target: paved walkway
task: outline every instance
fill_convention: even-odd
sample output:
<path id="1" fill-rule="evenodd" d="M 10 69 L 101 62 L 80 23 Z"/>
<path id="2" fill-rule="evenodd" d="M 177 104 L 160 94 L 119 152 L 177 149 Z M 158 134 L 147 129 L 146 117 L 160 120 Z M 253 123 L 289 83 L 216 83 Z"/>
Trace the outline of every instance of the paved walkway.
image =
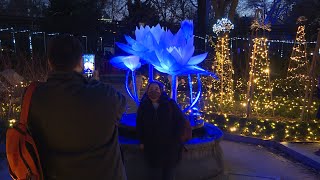
<path id="1" fill-rule="evenodd" d="M 320 149 L 320 143 L 290 143 L 285 142 L 281 143 L 281 144 L 303 155 L 319 163 L 320 165 L 320 156 L 315 155 L 314 152 L 315 152 Z"/>
<path id="2" fill-rule="evenodd" d="M 317 174 L 316 172 L 309 169 L 301 164 L 287 159 L 277 154 L 273 153 L 269 151 L 264 147 L 235 142 L 227 141 L 222 141 L 221 145 L 224 152 L 225 167 L 226 171 L 225 176 L 218 179 L 235 180 L 301 180 L 320 180 L 320 173 Z M 5 161 L 1 161 L 0 164 L 0 180 L 11 180 L 7 168 Z"/>
<path id="3" fill-rule="evenodd" d="M 222 141 L 221 144 L 224 153 L 226 172 L 229 173 L 229 180 L 259 180 L 270 179 L 293 180 L 320 180 L 320 173 L 317 174 L 316 172 L 309 169 L 301 164 L 287 159 L 277 154 L 273 153 L 269 151 L 265 148 L 260 146 L 244 144 L 242 143 L 227 141 Z"/>

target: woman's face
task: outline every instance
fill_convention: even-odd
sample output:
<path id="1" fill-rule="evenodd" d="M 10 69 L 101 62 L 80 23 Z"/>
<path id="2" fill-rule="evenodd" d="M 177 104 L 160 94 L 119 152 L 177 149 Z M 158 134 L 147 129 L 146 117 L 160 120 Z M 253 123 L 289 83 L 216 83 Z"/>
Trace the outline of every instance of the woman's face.
<path id="1" fill-rule="evenodd" d="M 155 102 L 153 101 L 158 101 L 160 97 L 161 93 L 159 85 L 155 83 L 154 83 L 150 85 L 148 89 L 148 93 L 147 91 L 148 96 L 151 100 L 151 101 Z"/>

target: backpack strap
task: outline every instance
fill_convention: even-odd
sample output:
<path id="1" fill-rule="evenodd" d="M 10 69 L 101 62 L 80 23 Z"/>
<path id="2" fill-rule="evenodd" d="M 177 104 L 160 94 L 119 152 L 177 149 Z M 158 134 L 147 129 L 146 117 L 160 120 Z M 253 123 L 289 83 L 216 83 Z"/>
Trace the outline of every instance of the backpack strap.
<path id="1" fill-rule="evenodd" d="M 27 126 L 25 125 L 27 125 L 29 110 L 32 97 L 32 95 L 37 85 L 37 83 L 36 82 L 32 82 L 27 88 L 26 93 L 24 95 L 21 109 L 20 118 L 19 124 Z"/>

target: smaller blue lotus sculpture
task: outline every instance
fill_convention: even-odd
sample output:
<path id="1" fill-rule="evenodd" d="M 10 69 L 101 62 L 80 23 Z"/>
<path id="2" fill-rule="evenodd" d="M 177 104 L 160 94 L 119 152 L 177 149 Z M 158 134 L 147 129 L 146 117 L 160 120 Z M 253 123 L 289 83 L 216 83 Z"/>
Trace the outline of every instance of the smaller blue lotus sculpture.
<path id="1" fill-rule="evenodd" d="M 131 55 L 133 56 L 118 56 L 111 59 L 110 63 L 114 66 L 120 69 L 127 70 L 126 81 L 126 89 L 130 97 L 135 101 L 137 105 L 139 104 L 138 93 L 136 89 L 136 81 L 135 70 L 141 67 L 141 65 L 140 58 L 137 56 Z M 132 79 L 133 95 L 131 92 L 128 86 L 128 84 L 130 72 L 132 73 Z"/>
<path id="2" fill-rule="evenodd" d="M 185 109 L 184 111 L 191 109 L 197 102 L 201 94 L 201 82 L 200 75 L 209 75 L 217 79 L 217 76 L 213 73 L 209 72 L 198 66 L 202 62 L 207 58 L 207 52 L 199 55 L 193 56 L 195 49 L 194 45 L 193 22 L 189 20 L 181 21 L 181 27 L 175 35 L 169 30 L 165 30 L 159 24 L 150 28 L 149 26 L 136 28 L 135 33 L 135 39 L 128 36 L 124 36 L 128 44 L 117 43 L 118 47 L 127 53 L 134 56 L 119 56 L 112 59 L 112 64 L 121 69 L 128 69 L 127 78 L 130 70 L 134 77 L 134 71 L 142 65 L 140 64 L 149 64 L 149 79 L 153 80 L 153 67 L 160 72 L 168 74 L 172 76 L 171 88 L 172 98 L 176 100 L 177 96 L 176 81 L 176 77 L 180 75 L 188 75 L 189 81 L 191 87 L 190 92 L 190 106 Z M 193 101 L 192 92 L 191 74 L 196 74 L 198 79 L 198 92 L 195 99 Z M 138 103 L 137 96 L 132 98 Z M 141 62 L 133 59 L 137 59 L 141 59 Z"/>

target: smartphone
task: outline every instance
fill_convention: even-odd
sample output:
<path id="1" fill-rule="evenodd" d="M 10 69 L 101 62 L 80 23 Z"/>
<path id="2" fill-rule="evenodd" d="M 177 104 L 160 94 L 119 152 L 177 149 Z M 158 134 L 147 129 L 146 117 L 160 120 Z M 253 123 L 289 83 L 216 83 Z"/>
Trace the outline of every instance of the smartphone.
<path id="1" fill-rule="evenodd" d="M 84 69 L 83 72 L 86 77 L 92 77 L 93 73 L 95 69 L 95 55 L 93 54 L 84 54 L 83 57 L 83 65 Z"/>

